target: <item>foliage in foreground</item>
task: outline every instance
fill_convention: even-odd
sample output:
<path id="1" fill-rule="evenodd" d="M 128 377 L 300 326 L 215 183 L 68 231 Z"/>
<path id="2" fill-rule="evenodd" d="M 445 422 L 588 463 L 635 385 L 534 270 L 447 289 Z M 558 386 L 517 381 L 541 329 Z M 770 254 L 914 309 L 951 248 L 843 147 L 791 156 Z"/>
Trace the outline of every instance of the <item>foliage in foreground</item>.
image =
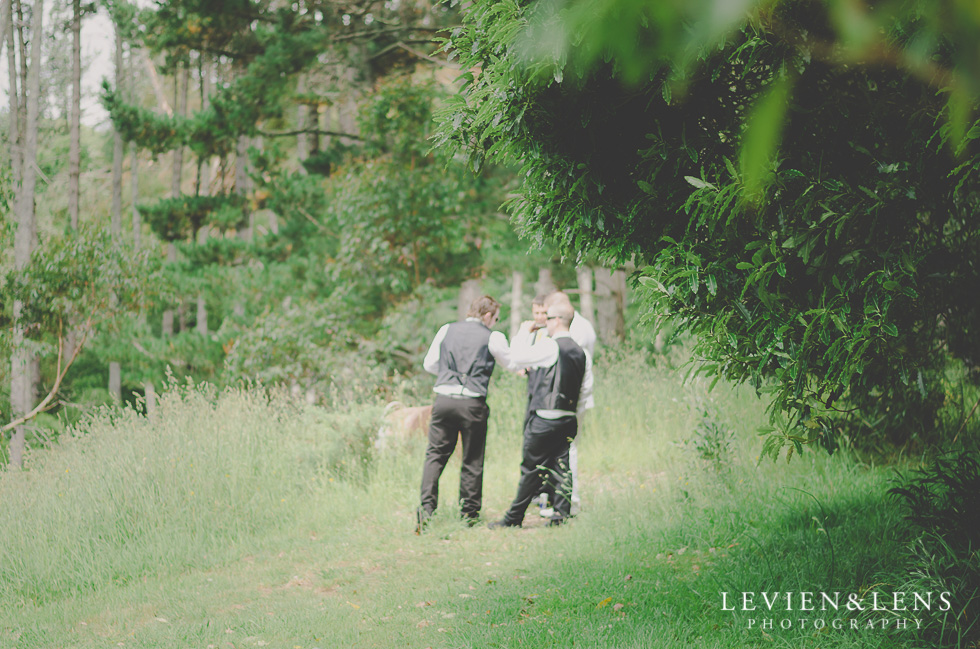
<path id="1" fill-rule="evenodd" d="M 719 14 L 714 5 L 669 5 L 623 0 L 597 2 L 499 2 L 484 0 L 466 6 L 463 26 L 453 31 L 444 47 L 462 63 L 464 90 L 441 115 L 440 145 L 467 151 L 474 162 L 507 160 L 522 165 L 523 190 L 508 207 L 527 234 L 554 236 L 566 251 L 636 264 L 653 326 L 665 319 L 696 335 L 704 372 L 771 392 L 776 434 L 770 439 L 769 452 L 832 438 L 844 431 L 860 445 L 919 444 L 935 439 L 936 415 L 944 400 L 946 352 L 973 368 L 980 357 L 976 295 L 980 285 L 976 139 L 980 133 L 965 117 L 978 32 L 976 16 L 957 4 L 877 3 L 874 11 L 850 2 L 733 3 L 730 13 Z"/>
<path id="2" fill-rule="evenodd" d="M 901 498 L 906 508 L 906 518 L 917 530 L 918 536 L 912 547 L 914 569 L 906 586 L 910 590 L 929 590 L 956 593 L 957 607 L 937 618 L 929 630 L 929 638 L 938 645 L 974 646 L 980 635 L 980 566 L 977 559 L 980 548 L 980 467 L 976 452 L 960 451 L 939 457 L 902 480 L 902 484 L 889 490 L 889 494 Z"/>

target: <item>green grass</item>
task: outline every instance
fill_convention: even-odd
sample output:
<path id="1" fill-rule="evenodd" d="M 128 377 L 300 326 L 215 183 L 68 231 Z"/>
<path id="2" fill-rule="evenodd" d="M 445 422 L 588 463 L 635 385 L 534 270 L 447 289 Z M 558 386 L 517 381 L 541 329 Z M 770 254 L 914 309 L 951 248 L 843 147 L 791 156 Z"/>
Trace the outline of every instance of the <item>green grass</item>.
<path id="1" fill-rule="evenodd" d="M 0 643 L 2 649 L 90 647 L 532 647 L 918 647 L 914 631 L 781 629 L 748 629 L 752 613 L 722 611 L 721 592 L 823 591 L 862 592 L 904 582 L 907 540 L 897 503 L 885 496 L 890 473 L 844 457 L 812 452 L 786 463 L 758 462 L 764 405 L 747 391 L 682 384 L 676 372 L 648 367 L 639 358 L 604 356 L 597 363 L 597 409 L 590 413 L 579 443 L 584 512 L 567 526 L 552 530 L 530 515 L 524 530 L 467 529 L 456 520 L 457 458 L 443 476 L 441 508 L 424 536 L 411 534 L 425 443 L 418 441 L 379 457 L 368 446 L 382 409 L 354 404 L 331 412 L 246 390 L 215 393 L 204 387 L 174 387 L 163 397 L 153 422 L 128 412 L 104 411 L 54 447 L 31 456 L 27 471 L 0 474 Z M 501 516 L 517 488 L 524 395 L 521 379 L 498 375 L 492 388 L 485 486 L 485 516 Z"/>

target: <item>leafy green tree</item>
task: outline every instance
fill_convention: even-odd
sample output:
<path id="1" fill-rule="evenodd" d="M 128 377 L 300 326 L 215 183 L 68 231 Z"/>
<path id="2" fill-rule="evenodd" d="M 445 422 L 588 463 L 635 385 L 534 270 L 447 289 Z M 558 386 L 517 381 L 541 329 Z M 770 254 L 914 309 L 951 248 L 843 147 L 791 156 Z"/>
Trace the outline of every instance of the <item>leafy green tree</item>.
<path id="1" fill-rule="evenodd" d="M 19 319 L 33 323 L 23 333 L 24 343 L 31 352 L 43 358 L 53 366 L 43 374 L 50 377 L 46 395 L 27 412 L 21 413 L 2 428 L 3 432 L 13 429 L 56 406 L 62 382 L 75 361 L 97 335 L 111 336 L 127 326 L 133 315 L 143 309 L 160 294 L 159 275 L 146 253 L 136 254 L 113 240 L 108 232 L 93 232 L 85 228 L 58 238 L 51 238 L 34 251 L 26 267 L 9 273 L 4 282 L 4 293 L 20 305 Z M 3 329 L 9 335 L 10 325 L 16 319 L 4 304 Z M 73 329 L 74 343 L 68 356 L 64 353 L 69 325 Z"/>
<path id="2" fill-rule="evenodd" d="M 440 144 L 468 152 L 473 163 L 502 160 L 521 164 L 522 192 L 507 204 L 522 231 L 552 236 L 567 253 L 590 253 L 610 262 L 636 261 L 651 320 L 667 319 L 696 336 L 700 371 L 753 385 L 772 396 L 773 434 L 767 452 L 820 441 L 832 447 L 841 432 L 862 444 L 930 440 L 944 396 L 944 370 L 950 355 L 971 365 L 980 359 L 976 292 L 980 285 L 975 139 L 980 133 L 967 119 L 977 79 L 971 54 L 979 40 L 977 18 L 958 4 L 877 3 L 873 10 L 851 2 L 801 0 L 771 4 L 742 1 L 721 15 L 710 6 L 605 0 L 598 2 L 473 2 L 445 45 L 465 71 L 463 92 L 441 115 Z"/>
<path id="3" fill-rule="evenodd" d="M 329 184 L 330 207 L 328 229 L 337 232 L 339 246 L 331 268 L 346 290 L 362 297 L 364 306 L 378 315 L 391 300 L 409 294 L 425 282 L 457 285 L 469 275 L 480 275 L 481 221 L 488 207 L 485 194 L 499 189 L 491 177 L 475 177 L 464 165 L 428 151 L 436 87 L 402 76 L 382 82 L 360 110 L 360 131 L 371 135 L 360 154 L 332 178 Z"/>

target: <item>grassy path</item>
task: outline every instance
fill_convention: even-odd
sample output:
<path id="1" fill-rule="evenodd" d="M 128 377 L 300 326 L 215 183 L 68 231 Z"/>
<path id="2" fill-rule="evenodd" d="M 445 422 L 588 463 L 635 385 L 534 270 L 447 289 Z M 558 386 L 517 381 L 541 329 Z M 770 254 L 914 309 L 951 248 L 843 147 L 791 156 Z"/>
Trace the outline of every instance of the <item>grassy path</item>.
<path id="1" fill-rule="evenodd" d="M 82 473 L 92 449 L 68 446 L 37 467 L 34 476 L 49 498 L 32 509 L 35 519 L 18 528 L 13 503 L 24 480 L 0 482 L 0 523 L 9 523 L 18 540 L 41 528 L 52 545 L 0 555 L 0 646 L 4 649 L 201 648 L 576 647 L 917 647 L 912 632 L 868 630 L 749 628 L 756 615 L 722 610 L 721 592 L 826 590 L 861 591 L 901 574 L 902 527 L 894 504 L 883 499 L 887 473 L 813 452 L 788 464 L 757 463 L 760 403 L 733 390 L 712 396 L 717 425 L 731 430 L 723 463 L 707 461 L 692 440 L 705 431 L 686 389 L 670 376 L 623 366 L 603 380 L 603 399 L 580 442 L 585 509 L 564 528 L 547 528 L 532 518 L 523 530 L 469 529 L 456 521 L 446 501 L 454 495 L 459 463 L 451 461 L 443 480 L 443 509 L 422 537 L 411 532 L 423 446 L 419 443 L 377 460 L 361 478 L 340 479 L 345 458 L 328 465 L 307 461 L 333 451 L 316 426 L 334 425 L 320 413 L 300 413 L 235 401 L 224 410 L 218 398 L 214 420 L 202 416 L 201 404 L 188 397 L 177 405 L 170 440 L 156 429 L 142 442 L 138 422 L 107 421 L 92 429 L 91 440 L 108 439 L 122 425 L 126 437 L 112 440 L 113 455 L 124 458 L 65 484 L 66 477 Z M 501 380 L 494 398 L 485 488 L 487 518 L 499 517 L 517 486 L 521 383 Z M 82 503 L 117 501 L 96 524 L 77 512 Z M 226 427 L 250 443 L 221 439 Z M 132 468 L 143 457 L 157 457 L 144 471 Z M 268 447 L 268 431 L 275 424 L 281 437 Z M 212 438 L 216 460 L 199 445 Z M 173 501 L 172 509 L 155 521 L 154 512 Z M 163 444 L 129 452 L 126 444 Z M 115 470 L 127 476 L 118 483 L 105 477 Z M 80 516 L 71 527 L 50 522 Z M 195 443 L 194 462 L 180 454 Z M 86 551 L 106 538 L 104 553 Z M 101 479 L 105 491 L 85 492 Z M 69 496 L 77 499 L 60 511 L 59 503 Z"/>

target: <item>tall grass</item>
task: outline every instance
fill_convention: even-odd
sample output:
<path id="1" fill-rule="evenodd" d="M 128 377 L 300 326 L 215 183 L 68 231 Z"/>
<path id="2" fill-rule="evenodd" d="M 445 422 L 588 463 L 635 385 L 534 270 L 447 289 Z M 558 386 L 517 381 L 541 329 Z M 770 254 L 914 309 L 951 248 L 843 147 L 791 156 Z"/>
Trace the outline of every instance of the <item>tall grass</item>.
<path id="1" fill-rule="evenodd" d="M 379 411 L 368 407 L 347 413 L 327 412 L 297 404 L 284 395 L 241 389 L 218 393 L 206 386 L 172 387 L 160 400 L 156 416 L 150 420 L 130 410 L 103 410 L 63 436 L 57 444 L 30 457 L 27 471 L 0 473 L 0 530 L 0 597 L 43 602 L 166 570 L 208 565 L 253 533 L 293 520 L 295 500 L 318 487 L 318 481 L 364 474 L 365 451 Z"/>
<path id="2" fill-rule="evenodd" d="M 532 510 L 522 530 L 467 529 L 455 518 L 459 459 L 453 458 L 442 479 L 441 506 L 426 535 L 411 534 L 425 444 L 420 438 L 378 456 L 369 445 L 382 409 L 353 403 L 327 410 L 249 388 L 217 392 L 205 386 L 174 386 L 163 396 L 153 421 L 126 411 L 102 411 L 51 448 L 29 457 L 28 470 L 0 475 L 0 608 L 19 619 L 0 623 L 21 633 L 11 647 L 94 647 L 119 638 L 146 647 L 246 645 L 295 646 L 586 647 L 917 646 L 914 632 L 752 629 L 749 613 L 721 610 L 721 592 L 837 591 L 862 593 L 903 583 L 908 541 L 897 504 L 885 498 L 889 473 L 845 456 L 813 451 L 786 463 L 760 462 L 757 429 L 765 423 L 764 404 L 748 391 L 681 381 L 674 370 L 651 366 L 641 354 L 605 352 L 596 360 L 596 408 L 588 415 L 578 440 L 583 512 L 564 528 L 548 529 Z M 518 483 L 526 383 L 503 373 L 492 380 L 483 514 L 493 520 L 507 509 Z M 116 608 L 120 597 L 156 598 L 140 581 L 149 578 L 162 593 L 166 625 L 144 623 L 157 613 L 115 613 L 101 635 L 64 631 L 83 600 L 93 609 Z M 242 557 L 266 556 L 266 573 Z M 225 585 L 214 596 L 212 579 Z"/>

